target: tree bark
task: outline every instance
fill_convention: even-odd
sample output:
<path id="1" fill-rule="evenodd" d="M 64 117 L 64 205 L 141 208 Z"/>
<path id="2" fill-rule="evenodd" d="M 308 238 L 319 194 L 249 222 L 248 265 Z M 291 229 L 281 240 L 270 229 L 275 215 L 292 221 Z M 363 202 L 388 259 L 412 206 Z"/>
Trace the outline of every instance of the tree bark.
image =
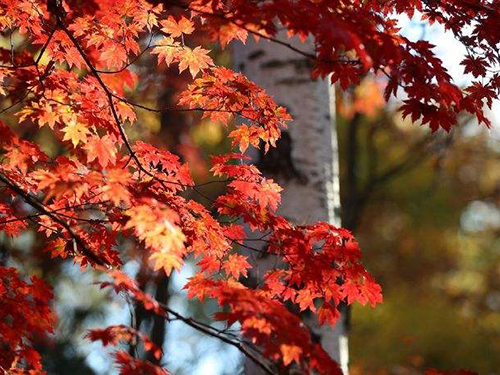
<path id="1" fill-rule="evenodd" d="M 286 47 L 264 40 L 257 42 L 250 37 L 245 45 L 239 44 L 234 47 L 234 67 L 271 94 L 278 104 L 286 107 L 294 119 L 290 126 L 278 143 L 278 147 L 269 151 L 268 154 L 253 155 L 254 160 L 265 175 L 274 179 L 284 188 L 280 210 L 280 214 L 293 222 L 301 224 L 325 221 L 340 227 L 340 206 L 338 152 L 335 122 L 335 95 L 333 86 L 324 80 L 312 81 L 311 76 L 312 64 L 310 60 Z M 317 339 L 333 359 L 340 363 L 345 374 L 347 374 L 348 353 L 345 320 L 345 315 L 333 329 L 328 326 L 319 327 L 310 314 L 303 316 L 303 320 L 307 323 L 311 330 L 313 338 Z M 256 261 L 256 271 L 252 276 L 258 279 L 274 264 L 273 260 L 264 257 Z M 300 42 L 296 39 L 286 39 L 283 34 L 280 38 L 307 52 L 313 51 L 312 41 Z M 245 373 L 250 375 L 259 374 L 259 370 L 246 362 Z"/>

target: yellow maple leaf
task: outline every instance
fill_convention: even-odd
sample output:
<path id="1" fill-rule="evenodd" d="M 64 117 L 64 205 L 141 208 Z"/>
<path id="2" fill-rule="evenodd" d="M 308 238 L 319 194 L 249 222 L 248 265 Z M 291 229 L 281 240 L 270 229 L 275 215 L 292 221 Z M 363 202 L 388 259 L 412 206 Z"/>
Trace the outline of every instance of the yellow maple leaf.
<path id="1" fill-rule="evenodd" d="M 159 252 L 155 252 L 151 255 L 149 259 L 155 262 L 154 267 L 154 271 L 158 270 L 162 268 L 164 269 L 166 275 L 169 276 L 172 270 L 175 269 L 180 270 L 183 264 L 182 257 L 175 253 L 167 251 L 161 251 Z"/>
<path id="2" fill-rule="evenodd" d="M 90 133 L 87 127 L 81 123 L 75 121 L 71 121 L 67 126 L 65 126 L 62 130 L 65 134 L 62 141 L 71 141 L 75 148 L 81 141 L 83 144 L 87 143 L 87 137 Z"/>

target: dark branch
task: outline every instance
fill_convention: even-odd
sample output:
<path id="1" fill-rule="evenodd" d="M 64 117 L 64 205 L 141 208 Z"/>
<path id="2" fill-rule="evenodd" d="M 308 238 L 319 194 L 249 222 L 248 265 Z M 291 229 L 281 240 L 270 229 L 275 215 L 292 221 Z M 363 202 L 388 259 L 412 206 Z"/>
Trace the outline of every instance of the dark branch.
<path id="1" fill-rule="evenodd" d="M 228 337 L 226 332 L 219 330 L 215 328 L 202 323 L 192 318 L 187 318 L 166 306 L 165 305 L 161 305 L 164 310 L 169 314 L 173 316 L 187 325 L 207 335 L 218 339 L 225 343 L 235 347 L 242 353 L 250 359 L 266 373 L 272 375 L 274 373 L 270 367 L 255 354 L 250 351 L 242 342 L 234 340 Z"/>
<path id="2" fill-rule="evenodd" d="M 49 217 L 49 218 L 63 227 L 73 239 L 77 246 L 80 252 L 96 264 L 102 266 L 107 265 L 89 249 L 87 247 L 83 241 L 73 230 L 68 223 L 61 219 L 54 213 L 50 211 L 41 203 L 35 198 L 18 186 L 15 182 L 11 181 L 8 177 L 0 173 L 0 181 L 6 184 L 9 189 L 18 195 L 28 204 L 42 214 Z"/>

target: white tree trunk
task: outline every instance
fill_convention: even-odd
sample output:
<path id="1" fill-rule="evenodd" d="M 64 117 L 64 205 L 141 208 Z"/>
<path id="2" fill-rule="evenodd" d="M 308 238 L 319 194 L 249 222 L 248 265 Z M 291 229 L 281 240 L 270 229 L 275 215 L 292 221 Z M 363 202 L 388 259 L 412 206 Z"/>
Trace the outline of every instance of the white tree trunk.
<path id="1" fill-rule="evenodd" d="M 234 47 L 234 66 L 251 80 L 265 89 L 276 101 L 279 105 L 286 107 L 294 119 L 289 128 L 290 152 L 291 165 L 281 168 L 294 170 L 285 177 L 279 173 L 269 176 L 276 179 L 284 189 L 279 213 L 294 223 L 309 223 L 324 221 L 340 226 L 340 207 L 338 153 L 335 123 L 335 90 L 328 82 L 321 80 L 313 81 L 310 77 L 312 63 L 305 57 L 284 46 L 264 40 L 257 42 L 250 37 L 245 45 L 239 44 Z M 317 323 L 312 321 L 306 322 L 314 333 L 318 336 L 322 345 L 332 358 L 339 362 L 344 373 L 347 375 L 348 349 L 344 316 L 333 329 L 328 326 L 319 327 Z M 304 51 L 313 52 L 313 45 L 311 41 L 302 43 L 295 39 L 287 39 L 280 35 L 281 40 L 285 41 Z M 257 277 L 262 275 L 270 266 L 265 259 L 257 263 Z M 246 375 L 255 375 L 260 373 L 258 369 L 246 362 Z"/>

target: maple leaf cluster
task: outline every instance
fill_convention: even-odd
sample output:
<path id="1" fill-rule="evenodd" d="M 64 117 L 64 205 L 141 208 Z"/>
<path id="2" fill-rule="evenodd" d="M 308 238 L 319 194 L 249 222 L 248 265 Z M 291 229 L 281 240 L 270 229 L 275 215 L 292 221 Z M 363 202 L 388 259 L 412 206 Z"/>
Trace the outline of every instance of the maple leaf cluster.
<path id="1" fill-rule="evenodd" d="M 273 147 L 292 117 L 263 90 L 239 73 L 215 65 L 207 48 L 186 44 L 186 37 L 198 31 L 222 47 L 234 40 L 245 41 L 248 36 L 287 44 L 274 38 L 281 24 L 287 28 L 289 36 L 315 39 L 315 53 L 299 51 L 314 63 L 313 77 L 331 76 L 332 82 L 339 81 L 343 88 L 358 83 L 360 76 L 370 71 L 388 75 L 387 98 L 400 88 L 407 93 L 402 113 L 429 124 L 432 130 L 452 128 L 460 111 L 469 111 L 488 124 L 482 109 L 498 94 L 500 79 L 490 72 L 498 62 L 498 28 L 492 27 L 500 8 L 480 1 L 358 1 L 314 0 L 235 1 L 201 0 L 185 1 L 105 0 L 81 1 L 0 0 L 0 29 L 4 37 L 16 32 L 26 43 L 20 51 L 0 47 L 0 95 L 12 116 L 0 124 L 0 180 L 6 189 L 0 205 L 0 230 L 13 237 L 32 227 L 47 236 L 46 250 L 52 257 L 69 258 L 84 268 L 88 266 L 107 272 L 113 281 L 103 284 L 135 298 L 147 310 L 168 320 L 172 315 L 196 329 L 232 344 L 270 373 L 269 365 L 256 357 L 256 353 L 281 366 L 297 366 L 305 372 L 340 373 L 338 367 L 318 345 L 313 343 L 306 327 L 283 306 L 287 303 L 316 314 L 321 323 L 336 324 L 340 302 L 376 305 L 382 301 L 381 289 L 361 264 L 359 247 L 350 232 L 326 223 L 297 225 L 278 215 L 281 187 L 263 175 L 241 155 L 250 147 Z M 125 128 L 137 124 L 137 109 L 154 112 L 185 111 L 201 112 L 203 117 L 232 126 L 233 153 L 213 156 L 211 173 L 226 184 L 226 191 L 207 206 L 191 198 L 200 193 L 187 164 L 172 152 L 129 137 Z M 183 267 L 186 257 L 193 255 L 199 271 L 185 286 L 189 298 L 216 298 L 222 310 L 216 317 L 230 325 L 239 321 L 244 338 L 259 349 L 250 352 L 240 340 L 181 316 L 154 300 L 118 270 L 129 256 L 120 250 L 118 238 L 131 239 L 141 256 L 149 260 L 153 269 L 168 274 Z M 1 368 L 40 369 L 39 358 L 28 343 L 34 333 L 51 332 L 52 316 L 47 304 L 51 294 L 37 277 L 30 284 L 24 283 L 14 269 L 0 267 L 0 332 L 2 344 Z M 393 13 L 413 14 L 417 10 L 428 20 L 446 25 L 469 49 L 463 66 L 476 80 L 464 90 L 459 90 L 433 53 L 431 43 L 410 41 L 399 35 Z M 192 78 L 176 108 L 151 108 L 126 97 L 142 78 L 133 65 L 147 54 L 155 58 L 159 66 L 176 66 L 180 74 L 188 70 Z M 270 254 L 281 261 L 264 276 L 263 284 L 254 290 L 242 284 L 251 266 L 245 251 L 261 251 L 247 244 L 244 227 L 265 234 L 260 240 Z M 146 350 L 162 355 L 147 337 L 129 327 L 117 326 L 90 332 L 87 338 L 107 344 L 141 340 Z M 122 373 L 163 373 L 167 370 L 117 351 L 116 360 Z M 21 128 L 49 130 L 61 151 L 54 158 L 42 151 L 40 145 L 21 132 Z M 34 312 L 33 319 L 21 319 L 21 310 L 29 307 Z M 230 217 L 232 225 L 219 220 Z"/>
<path id="2" fill-rule="evenodd" d="M 32 346 L 32 341 L 47 333 L 52 333 L 55 317 L 49 305 L 52 295 L 51 287 L 37 276 L 32 276 L 30 282 L 23 281 L 16 269 L 0 266 L 0 348 L 0 369 L 10 374 L 23 374 L 26 370 L 36 373 L 42 370 L 40 354 Z"/>
<path id="3" fill-rule="evenodd" d="M 358 83 L 369 70 L 387 76 L 386 100 L 401 89 L 406 95 L 402 108 L 403 114 L 430 126 L 434 131 L 440 128 L 449 130 L 457 124 L 457 116 L 462 112 L 469 112 L 487 125 L 491 124 L 483 113 L 486 106 L 491 109 L 492 99 L 498 96 L 500 87 L 498 44 L 500 40 L 498 29 L 493 26 L 500 15 L 500 2 L 496 0 L 486 2 L 478 0 L 411 0 L 364 1 L 318 0 L 249 1 L 241 0 L 227 2 L 212 0 L 197 0 L 187 2 L 186 8 L 196 12 L 206 20 L 205 26 L 214 40 L 219 40 L 222 45 L 233 39 L 243 40 L 249 34 L 272 41 L 281 26 L 285 26 L 288 34 L 297 36 L 303 39 L 314 38 L 315 52 L 300 51 L 314 62 L 314 76 L 326 77 L 331 74 L 332 82 L 339 82 L 343 89 Z M 397 15 L 406 15 L 410 18 L 418 14 L 425 22 L 441 24 L 463 44 L 467 52 L 462 63 L 465 74 L 472 73 L 473 79 L 469 86 L 463 89 L 458 87 L 433 52 L 434 45 L 426 41 L 412 41 L 400 34 Z M 232 31 L 241 28 L 239 33 Z"/>

